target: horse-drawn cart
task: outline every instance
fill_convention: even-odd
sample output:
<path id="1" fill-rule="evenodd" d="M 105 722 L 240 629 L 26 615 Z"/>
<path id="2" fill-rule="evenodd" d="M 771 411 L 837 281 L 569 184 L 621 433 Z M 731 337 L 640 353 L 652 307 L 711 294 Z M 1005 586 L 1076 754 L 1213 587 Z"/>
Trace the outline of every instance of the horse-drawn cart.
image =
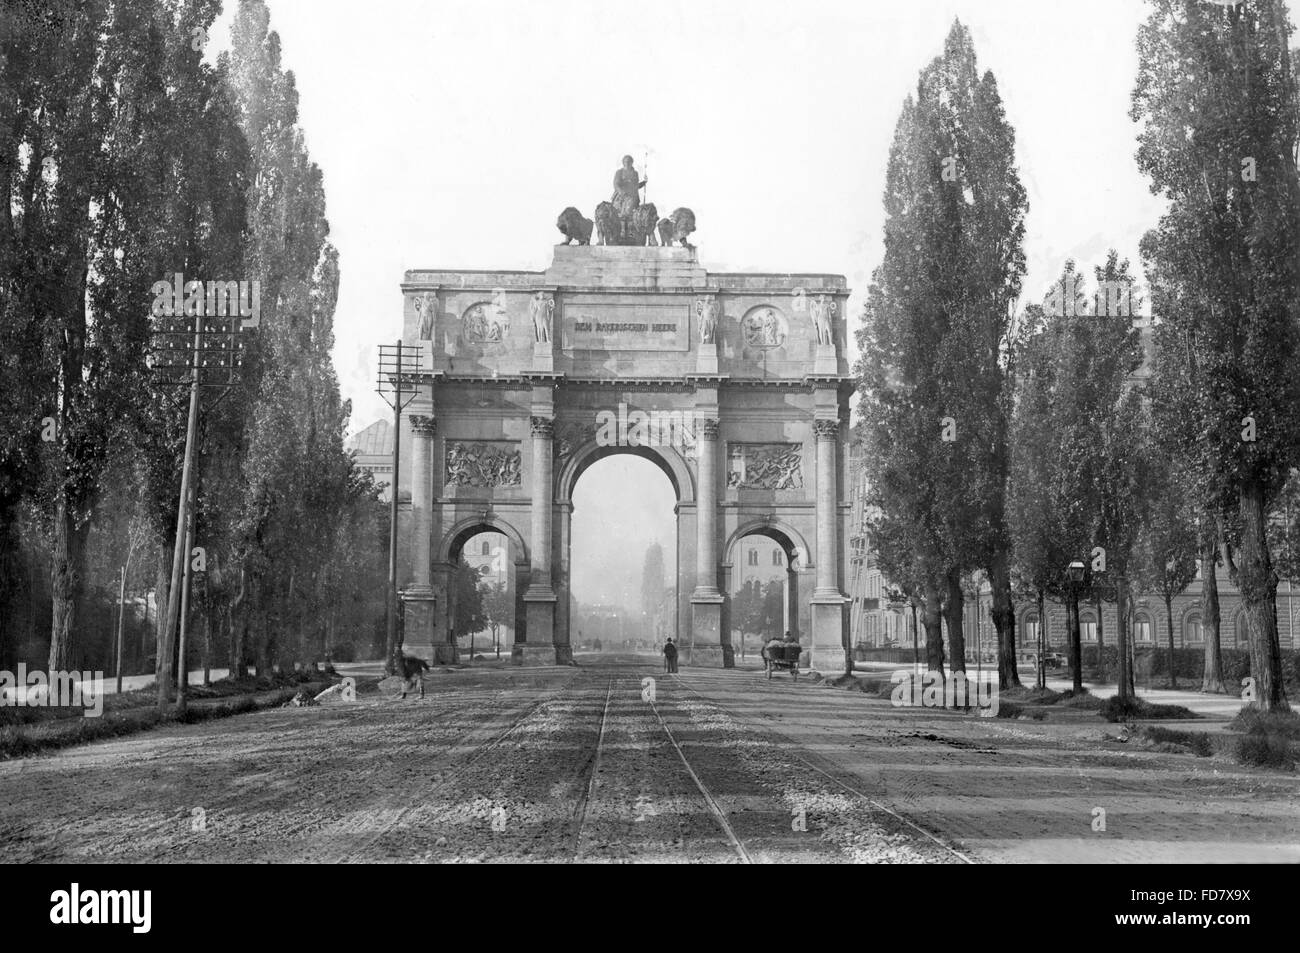
<path id="1" fill-rule="evenodd" d="M 767 677 L 770 681 L 775 671 L 787 670 L 791 672 L 793 680 L 797 681 L 798 673 L 798 662 L 802 647 L 796 643 L 788 643 L 778 646 L 764 646 L 762 653 Z"/>

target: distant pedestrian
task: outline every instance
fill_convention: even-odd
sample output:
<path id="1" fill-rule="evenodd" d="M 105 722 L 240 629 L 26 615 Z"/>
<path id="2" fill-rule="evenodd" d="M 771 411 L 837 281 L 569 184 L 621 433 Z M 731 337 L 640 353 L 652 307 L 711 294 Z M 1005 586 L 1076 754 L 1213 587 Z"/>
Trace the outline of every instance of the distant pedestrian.
<path id="1" fill-rule="evenodd" d="M 663 649 L 663 653 L 665 658 L 665 672 L 670 673 L 677 673 L 677 647 L 675 646 L 671 637 L 669 637 Z"/>

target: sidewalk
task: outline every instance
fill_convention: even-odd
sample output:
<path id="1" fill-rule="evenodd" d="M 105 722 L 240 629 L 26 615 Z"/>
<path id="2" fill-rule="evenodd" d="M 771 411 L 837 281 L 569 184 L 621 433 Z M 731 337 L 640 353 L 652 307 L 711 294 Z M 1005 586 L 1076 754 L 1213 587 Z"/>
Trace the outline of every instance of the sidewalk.
<path id="1" fill-rule="evenodd" d="M 156 676 L 152 674 L 124 676 L 122 680 L 123 692 L 138 690 L 154 685 L 156 681 Z M 103 678 L 103 690 L 105 694 L 116 694 L 116 677 L 106 673 Z M 189 672 L 189 685 L 201 685 L 203 681 L 203 670 L 200 668 Z M 213 668 L 210 674 L 213 681 L 224 678 L 229 674 L 228 669 L 217 669 Z M 25 702 L 27 695 L 27 686 L 17 686 L 9 691 L 14 691 L 21 702 Z M 29 671 L 37 671 L 29 666 Z"/>
<path id="2" fill-rule="evenodd" d="M 1167 704 L 1183 706 L 1199 715 L 1215 718 L 1232 719 L 1245 704 L 1238 694 L 1217 695 L 1191 690 L 1150 689 L 1137 686 L 1136 693 L 1137 697 L 1154 704 Z M 915 665 L 911 663 L 892 663 L 868 661 L 859 661 L 854 663 L 856 671 L 889 672 L 896 670 L 914 670 Z M 1117 694 L 1117 685 L 1110 683 L 1104 684 L 1085 681 L 1084 686 L 1091 694 L 1102 700 Z M 1046 686 L 1055 691 L 1065 691 L 1072 688 L 1072 682 L 1068 678 L 1048 677 Z M 1034 674 L 1032 666 L 1019 666 L 1022 684 L 1033 685 Z M 974 678 L 977 669 L 968 661 L 967 675 Z M 996 671 L 996 666 L 986 663 L 983 667 L 983 672 Z M 1188 684 L 1199 684 L 1199 680 L 1188 679 Z"/>

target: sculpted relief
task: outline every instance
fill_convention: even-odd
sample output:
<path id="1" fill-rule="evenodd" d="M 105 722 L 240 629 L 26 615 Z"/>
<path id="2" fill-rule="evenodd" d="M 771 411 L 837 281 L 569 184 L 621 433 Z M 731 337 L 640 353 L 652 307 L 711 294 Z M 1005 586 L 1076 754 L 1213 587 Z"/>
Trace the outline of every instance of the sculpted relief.
<path id="1" fill-rule="evenodd" d="M 488 302 L 479 302 L 467 309 L 463 317 L 463 326 L 465 339 L 473 343 L 485 344 L 500 343 L 509 335 L 509 318 L 504 308 Z"/>
<path id="2" fill-rule="evenodd" d="M 763 349 L 781 347 L 788 336 L 788 323 L 784 317 L 776 308 L 769 306 L 763 306 L 750 310 L 741 320 L 742 337 L 746 347 Z"/>
<path id="3" fill-rule="evenodd" d="M 446 484 L 450 486 L 491 487 L 521 486 L 521 454 L 517 444 L 513 442 L 472 442 L 448 441 L 446 449 Z"/>
<path id="4" fill-rule="evenodd" d="M 731 488 L 776 490 L 799 489 L 803 487 L 801 445 L 780 443 L 770 444 L 742 443 L 729 445 L 729 465 L 726 484 Z"/>

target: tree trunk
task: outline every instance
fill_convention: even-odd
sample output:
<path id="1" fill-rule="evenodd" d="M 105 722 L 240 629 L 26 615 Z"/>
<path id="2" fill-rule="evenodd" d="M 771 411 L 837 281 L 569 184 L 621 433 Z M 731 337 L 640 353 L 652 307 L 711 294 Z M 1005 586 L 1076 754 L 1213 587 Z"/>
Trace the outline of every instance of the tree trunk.
<path id="1" fill-rule="evenodd" d="M 992 616 L 998 636 L 998 659 L 999 689 L 1003 691 L 1021 686 L 1016 661 L 1015 616 L 1011 589 L 1008 554 L 1004 547 L 999 547 L 993 553 L 988 570 L 992 593 Z"/>
<path id="2" fill-rule="evenodd" d="M 1174 689 L 1178 688 L 1177 681 L 1175 657 L 1174 632 L 1172 621 L 1172 596 L 1168 593 L 1164 593 L 1164 599 L 1166 607 L 1167 630 L 1169 654 L 1170 687 Z"/>
<path id="3" fill-rule="evenodd" d="M 1243 486 L 1239 499 L 1242 532 L 1238 565 L 1239 587 L 1247 620 L 1251 670 L 1255 691 L 1254 707 L 1266 711 L 1290 711 L 1282 680 L 1282 666 L 1275 610 L 1277 578 L 1272 568 L 1267 538 L 1267 517 L 1263 487 L 1255 482 Z"/>
<path id="4" fill-rule="evenodd" d="M 1096 616 L 1097 638 L 1097 677 L 1099 681 L 1104 683 L 1107 679 L 1107 669 L 1105 661 L 1104 650 L 1103 603 L 1100 594 L 1094 594 L 1094 607 Z"/>
<path id="5" fill-rule="evenodd" d="M 1068 604 L 1068 636 L 1072 677 L 1072 690 L 1077 695 L 1083 693 L 1080 618 L 1078 592 L 1076 587 L 1071 586 Z"/>
<path id="6" fill-rule="evenodd" d="M 155 675 L 160 698 L 164 703 L 174 701 L 174 682 L 171 656 L 167 650 L 171 642 L 167 637 L 167 612 L 166 607 L 170 599 L 170 589 L 171 547 L 160 540 L 155 591 L 156 622 L 155 635 Z"/>
<path id="7" fill-rule="evenodd" d="M 961 572 L 956 568 L 950 568 L 945 577 L 945 608 L 944 613 L 947 624 L 949 640 L 951 668 L 954 673 L 966 671 L 963 622 L 964 608 L 964 596 L 961 585 Z"/>
<path id="8" fill-rule="evenodd" d="M 944 654 L 938 588 L 933 580 L 927 579 L 924 585 L 923 608 L 923 623 L 927 640 L 926 652 L 928 669 L 938 673 L 940 677 L 944 677 Z"/>
<path id="9" fill-rule="evenodd" d="M 212 617 L 214 610 L 209 606 L 204 608 L 204 635 L 202 653 L 203 679 L 202 683 L 205 688 L 211 685 L 212 635 Z"/>
<path id="10" fill-rule="evenodd" d="M 1045 591 L 1039 588 L 1037 601 L 1039 634 L 1038 643 L 1035 647 L 1036 668 L 1035 673 L 1035 688 L 1040 689 L 1045 689 L 1045 670 L 1043 657 L 1047 643 L 1047 620 L 1045 608 Z"/>
<path id="11" fill-rule="evenodd" d="M 1201 692 L 1222 694 L 1226 692 L 1222 674 L 1220 631 L 1221 621 L 1217 582 L 1217 567 L 1218 545 L 1217 540 L 1212 534 L 1207 540 L 1203 540 L 1200 556 L 1202 579 L 1201 609 L 1202 613 L 1202 632 L 1204 640 L 1204 666 Z"/>
<path id="12" fill-rule="evenodd" d="M 1120 576 L 1117 586 L 1117 623 L 1118 677 L 1117 695 L 1122 703 L 1131 702 L 1135 695 L 1130 650 L 1130 641 L 1127 616 L 1128 593 L 1126 581 Z"/>
<path id="13" fill-rule="evenodd" d="M 51 679 L 56 671 L 67 671 L 76 668 L 74 632 L 78 624 L 77 611 L 79 606 L 81 585 L 84 575 L 84 551 L 85 531 L 76 526 L 75 516 L 69 509 L 65 491 L 59 490 L 53 526 L 53 545 L 51 573 L 52 620 L 50 645 L 48 659 L 48 671 Z"/>

